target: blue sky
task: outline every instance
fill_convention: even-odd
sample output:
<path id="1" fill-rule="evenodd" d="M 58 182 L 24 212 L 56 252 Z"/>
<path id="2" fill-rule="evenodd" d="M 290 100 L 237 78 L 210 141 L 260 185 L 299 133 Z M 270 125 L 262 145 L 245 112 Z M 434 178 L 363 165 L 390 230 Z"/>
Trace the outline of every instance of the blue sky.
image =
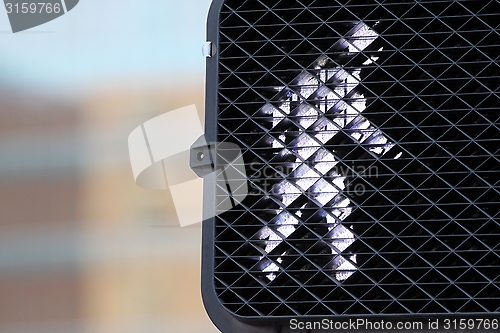
<path id="1" fill-rule="evenodd" d="M 91 85 L 104 81 L 110 82 L 154 77 L 166 82 L 173 81 L 184 75 L 203 75 L 205 61 L 201 54 L 201 48 L 205 40 L 206 17 L 211 0 L 105 0 L 80 0 L 79 4 L 67 14 L 51 22 L 17 34 L 11 34 L 6 11 L 0 8 L 0 84 L 4 85 L 40 89 L 61 89 Z"/>

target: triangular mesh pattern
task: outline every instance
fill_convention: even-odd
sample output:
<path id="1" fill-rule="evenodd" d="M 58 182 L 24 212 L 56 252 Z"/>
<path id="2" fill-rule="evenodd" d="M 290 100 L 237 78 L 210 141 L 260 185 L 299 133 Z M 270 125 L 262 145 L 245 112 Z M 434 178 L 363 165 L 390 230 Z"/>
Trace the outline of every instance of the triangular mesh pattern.
<path id="1" fill-rule="evenodd" d="M 214 275 L 217 295 L 226 308 L 241 317 L 340 315 L 484 313 L 500 312 L 500 19 L 499 1 L 433 1 L 225 0 L 220 17 L 218 113 L 218 141 L 240 144 L 246 164 L 251 193 L 242 205 L 216 217 Z M 221 187 L 220 198 L 228 198 Z"/>

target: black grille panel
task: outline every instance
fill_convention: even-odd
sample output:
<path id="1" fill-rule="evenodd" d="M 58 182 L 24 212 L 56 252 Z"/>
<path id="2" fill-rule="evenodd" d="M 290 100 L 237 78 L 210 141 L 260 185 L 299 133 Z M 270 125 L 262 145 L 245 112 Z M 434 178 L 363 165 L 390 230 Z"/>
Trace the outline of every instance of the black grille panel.
<path id="1" fill-rule="evenodd" d="M 500 311 L 500 32 L 500 1 L 429 1 L 225 0 L 220 16 L 218 114 L 218 140 L 240 144 L 247 167 L 251 193 L 242 205 L 215 218 L 215 289 L 225 308 L 242 317 L 284 316 L 461 313 L 491 313 Z"/>

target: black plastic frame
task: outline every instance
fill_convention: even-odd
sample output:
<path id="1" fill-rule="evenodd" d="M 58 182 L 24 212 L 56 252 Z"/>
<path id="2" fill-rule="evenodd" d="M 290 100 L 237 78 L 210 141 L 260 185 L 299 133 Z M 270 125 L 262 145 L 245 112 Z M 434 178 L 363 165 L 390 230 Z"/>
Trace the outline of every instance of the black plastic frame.
<path id="1" fill-rule="evenodd" d="M 208 315 L 217 328 L 224 333 L 240 332 L 249 333 L 272 333 L 285 332 L 272 320 L 263 321 L 256 318 L 250 322 L 231 313 L 222 305 L 216 294 L 213 277 L 214 273 L 214 254 L 215 208 L 215 184 L 204 179 L 203 212 L 204 216 L 202 236 L 202 277 L 201 282 L 203 302 Z M 217 141 L 218 80 L 219 44 L 219 22 L 220 12 L 225 0 L 213 0 L 209 11 L 207 23 L 207 40 L 215 44 L 215 54 L 207 59 L 206 66 L 206 90 L 205 113 L 205 134 L 206 142 L 213 143 Z M 301 332 L 296 330 L 293 332 Z"/>
<path id="2" fill-rule="evenodd" d="M 202 238 L 202 295 L 205 308 L 211 320 L 221 332 L 237 332 L 260 333 L 273 332 L 272 326 L 264 327 L 258 327 L 246 324 L 239 320 L 222 305 L 217 296 L 215 290 L 213 277 L 214 273 L 214 252 L 215 210 L 215 184 L 210 182 L 205 179 L 204 184 L 203 196 L 204 200 L 203 205 L 203 212 L 204 216 Z M 218 88 L 218 63 L 219 59 L 218 48 L 219 37 L 218 33 L 219 25 L 219 16 L 224 0 L 214 0 L 211 5 L 208 16 L 207 25 L 207 41 L 212 42 L 215 46 L 215 52 L 212 57 L 207 58 L 206 69 L 206 91 L 205 114 L 205 134 L 206 142 L 211 143 L 216 142 L 217 138 L 217 120 L 218 100 L 217 96 Z"/>
<path id="3" fill-rule="evenodd" d="M 216 327 L 223 333 L 241 332 L 246 333 L 286 333 L 297 332 L 301 333 L 344 332 L 337 330 L 312 330 L 306 329 L 302 330 L 290 328 L 290 320 L 295 319 L 302 322 L 320 321 L 324 319 L 332 320 L 336 322 L 347 322 L 359 319 L 366 319 L 374 322 L 383 320 L 387 322 L 405 322 L 418 321 L 426 323 L 430 320 L 439 319 L 442 325 L 444 319 L 496 319 L 500 320 L 500 314 L 488 314 L 468 315 L 452 314 L 418 315 L 410 314 L 390 315 L 354 316 L 347 315 L 339 317 L 331 316 L 281 317 L 241 317 L 234 314 L 223 306 L 216 293 L 214 283 L 214 257 L 215 223 L 215 194 L 216 184 L 210 182 L 205 179 L 203 192 L 204 198 L 203 206 L 204 218 L 202 232 L 202 274 L 201 287 L 203 302 L 208 315 Z M 214 46 L 215 52 L 212 57 L 207 58 L 206 63 L 205 131 L 206 142 L 213 143 L 217 141 L 218 98 L 219 33 L 220 13 L 225 0 L 213 0 L 209 12 L 207 22 L 207 41 L 212 42 Z M 441 327 L 439 330 L 431 330 L 424 325 L 424 332 L 458 332 L 463 330 L 446 330 Z M 476 332 L 490 332 L 494 330 L 472 330 Z M 371 331 L 357 331 L 360 332 L 375 332 L 380 330 Z"/>

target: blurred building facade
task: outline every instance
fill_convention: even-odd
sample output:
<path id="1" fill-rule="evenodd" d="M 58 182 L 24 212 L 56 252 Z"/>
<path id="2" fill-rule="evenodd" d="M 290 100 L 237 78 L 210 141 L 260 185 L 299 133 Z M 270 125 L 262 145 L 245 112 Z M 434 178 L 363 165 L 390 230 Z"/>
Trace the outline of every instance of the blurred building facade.
<path id="1" fill-rule="evenodd" d="M 70 102 L 54 97 L 39 96 L 0 89 L 0 332 L 65 332 L 141 332 L 210 333 L 217 332 L 204 312 L 200 294 L 200 259 L 201 225 L 182 229 L 178 225 L 171 200 L 167 191 L 145 191 L 134 184 L 128 156 L 127 137 L 134 128 L 146 121 L 165 112 L 192 104 L 203 110 L 203 85 L 189 82 L 179 86 L 158 86 L 153 89 L 100 89 Z"/>
<path id="2" fill-rule="evenodd" d="M 79 274 L 75 259 L 77 251 L 69 237 L 77 227 L 81 181 L 73 153 L 68 148 L 73 145 L 65 141 L 78 126 L 80 115 L 75 108 L 48 102 L 34 96 L 23 95 L 5 90 L 0 96 L 0 328 L 15 327 L 36 323 L 72 322 L 77 320 L 80 300 L 79 289 Z"/>

